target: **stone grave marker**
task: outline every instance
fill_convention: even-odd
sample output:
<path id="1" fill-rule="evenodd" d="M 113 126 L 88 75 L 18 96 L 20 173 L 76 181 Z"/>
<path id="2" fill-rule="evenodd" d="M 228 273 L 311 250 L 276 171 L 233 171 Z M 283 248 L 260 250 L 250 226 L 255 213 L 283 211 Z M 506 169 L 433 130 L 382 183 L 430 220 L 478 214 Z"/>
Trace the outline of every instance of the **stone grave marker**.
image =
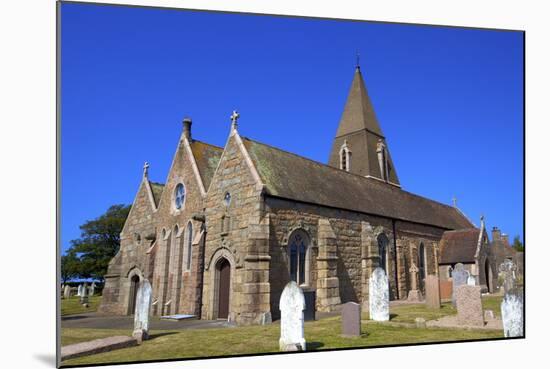
<path id="1" fill-rule="evenodd" d="M 90 294 L 90 296 L 94 296 L 95 292 L 96 285 L 95 282 L 93 282 L 90 288 L 89 296 Z"/>
<path id="2" fill-rule="evenodd" d="M 514 291 L 510 291 L 505 295 L 501 305 L 501 311 L 504 333 L 505 337 L 519 337 L 523 336 L 524 317 L 523 316 L 523 295 L 521 290 L 516 290 Z"/>
<path id="3" fill-rule="evenodd" d="M 134 322 L 134 327 L 133 336 L 139 344 L 144 340 L 148 339 L 149 315 L 152 299 L 152 288 L 150 282 L 146 279 L 140 283 L 136 298 L 136 306 Z"/>
<path id="4" fill-rule="evenodd" d="M 83 285 L 81 284 L 79 284 L 78 287 L 78 291 L 76 296 L 81 296 L 82 294 L 82 289 Z"/>
<path id="5" fill-rule="evenodd" d="M 484 319 L 481 298 L 481 286 L 472 286 L 465 284 L 458 287 L 456 291 L 456 300 L 458 315 L 458 325 L 475 326 L 484 327 Z"/>
<path id="6" fill-rule="evenodd" d="M 86 304 L 90 301 L 89 300 L 87 293 L 88 287 L 87 288 L 87 283 L 85 283 L 82 288 L 81 291 L 80 300 L 80 304 Z"/>
<path id="7" fill-rule="evenodd" d="M 516 275 L 517 267 L 511 260 L 507 259 L 499 266 L 499 279 L 501 279 L 502 286 L 505 294 L 512 290 L 516 288 Z"/>
<path id="8" fill-rule="evenodd" d="M 303 292 L 298 286 L 296 282 L 292 281 L 285 286 L 280 299 L 279 306 L 281 314 L 281 330 L 279 343 L 280 351 L 306 351 L 306 343 L 304 335 L 304 318 L 305 300 Z"/>
<path id="9" fill-rule="evenodd" d="M 341 313 L 342 325 L 342 335 L 346 337 L 359 337 L 361 334 L 361 306 L 354 302 L 348 302 L 343 305 Z"/>
<path id="10" fill-rule="evenodd" d="M 467 285 L 474 286 L 476 285 L 476 281 L 474 276 L 470 275 L 467 280 Z"/>
<path id="11" fill-rule="evenodd" d="M 440 293 L 439 278 L 435 275 L 427 275 L 425 282 L 425 289 L 426 297 L 425 302 L 427 307 L 433 309 L 440 309 L 441 305 Z"/>
<path id="12" fill-rule="evenodd" d="M 417 266 L 413 263 L 409 270 L 410 275 L 411 279 L 411 289 L 409 292 L 407 300 L 411 302 L 419 302 L 423 299 L 422 294 L 419 289 L 418 287 L 419 283 L 418 278 L 419 278 L 418 274 L 419 270 Z"/>
<path id="13" fill-rule="evenodd" d="M 377 321 L 389 321 L 389 285 L 388 278 L 385 272 L 382 268 L 377 267 L 373 272 L 369 281 L 369 311 L 370 319 Z"/>
<path id="14" fill-rule="evenodd" d="M 65 299 L 69 299 L 71 295 L 71 287 L 69 285 L 65 285 L 64 292 L 64 297 Z"/>
<path id="15" fill-rule="evenodd" d="M 454 268 L 452 272 L 452 280 L 453 284 L 452 297 L 452 304 L 455 308 L 456 306 L 456 292 L 458 288 L 459 287 L 466 284 L 468 279 L 469 273 L 468 271 L 464 270 L 464 267 L 462 263 L 457 263 Z"/>

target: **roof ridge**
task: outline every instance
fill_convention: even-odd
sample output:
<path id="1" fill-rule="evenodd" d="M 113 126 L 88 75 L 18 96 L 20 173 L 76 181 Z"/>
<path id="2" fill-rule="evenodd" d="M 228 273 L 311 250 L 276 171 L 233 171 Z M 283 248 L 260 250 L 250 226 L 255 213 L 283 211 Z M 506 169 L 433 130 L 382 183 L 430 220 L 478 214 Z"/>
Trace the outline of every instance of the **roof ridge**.
<path id="1" fill-rule="evenodd" d="M 225 148 L 216 145 L 199 140 L 193 139 L 189 140 L 191 141 L 190 144 L 197 142 L 197 143 L 201 143 L 208 146 L 218 149 L 223 151 L 224 149 Z"/>
<path id="2" fill-rule="evenodd" d="M 303 159 L 307 160 L 321 166 L 343 174 L 354 176 L 370 182 L 368 183 L 374 183 L 382 188 L 392 188 L 393 190 L 397 190 L 409 195 L 441 205 L 450 208 L 457 209 L 451 205 L 445 204 L 411 192 L 393 186 L 381 187 L 385 185 L 378 180 L 371 178 L 366 177 L 359 174 L 354 173 L 343 170 L 317 161 L 277 147 L 245 137 L 241 136 L 244 139 L 258 144 L 263 145 L 287 154 Z M 463 216 L 460 211 L 459 213 Z"/>

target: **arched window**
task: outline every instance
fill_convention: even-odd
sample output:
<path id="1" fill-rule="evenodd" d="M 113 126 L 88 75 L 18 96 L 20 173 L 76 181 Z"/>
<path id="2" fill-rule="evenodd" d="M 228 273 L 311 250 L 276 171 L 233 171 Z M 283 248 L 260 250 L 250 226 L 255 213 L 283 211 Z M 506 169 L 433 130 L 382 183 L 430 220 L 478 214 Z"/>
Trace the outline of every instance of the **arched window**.
<path id="1" fill-rule="evenodd" d="M 290 271 L 290 279 L 300 285 L 309 283 L 309 249 L 308 251 L 310 241 L 307 233 L 302 230 L 296 230 L 291 235 L 288 242 L 290 258 L 290 263 L 289 267 Z"/>
<path id="2" fill-rule="evenodd" d="M 183 206 L 185 201 L 185 188 L 183 184 L 179 182 L 176 186 L 174 196 L 174 205 L 177 210 L 181 210 Z"/>
<path id="3" fill-rule="evenodd" d="M 187 226 L 185 237 L 186 247 L 186 270 L 190 270 L 191 266 L 192 256 L 192 251 L 193 231 L 192 224 L 190 221 Z"/>
<path id="4" fill-rule="evenodd" d="M 387 272 L 387 253 L 389 242 L 387 236 L 383 233 L 377 237 L 378 246 L 379 250 L 379 266 Z"/>
<path id="5" fill-rule="evenodd" d="M 344 141 L 344 143 L 341 148 L 339 154 L 340 152 L 340 169 L 347 171 L 351 170 L 350 169 L 350 157 L 351 151 L 350 151 L 346 141 Z"/>
<path id="6" fill-rule="evenodd" d="M 418 250 L 418 268 L 419 272 L 418 273 L 420 284 L 422 285 L 424 278 L 425 280 L 426 274 L 426 267 L 425 252 L 425 248 L 423 243 L 421 243 Z"/>

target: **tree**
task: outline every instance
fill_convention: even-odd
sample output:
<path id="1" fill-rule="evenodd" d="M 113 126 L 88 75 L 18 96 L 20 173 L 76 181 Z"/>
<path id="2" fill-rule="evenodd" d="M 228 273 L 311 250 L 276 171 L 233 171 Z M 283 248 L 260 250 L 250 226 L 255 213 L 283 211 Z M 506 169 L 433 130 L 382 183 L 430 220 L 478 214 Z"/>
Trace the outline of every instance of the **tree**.
<path id="1" fill-rule="evenodd" d="M 515 250 L 519 252 L 523 252 L 524 251 L 524 247 L 520 239 L 519 235 L 516 235 L 514 238 L 512 246 Z"/>
<path id="2" fill-rule="evenodd" d="M 65 255 L 61 256 L 61 278 L 63 283 L 66 283 L 69 279 L 77 277 L 80 273 L 80 266 L 78 258 L 73 249 L 69 249 Z"/>
<path id="3" fill-rule="evenodd" d="M 110 207 L 106 213 L 95 219 L 86 222 L 80 226 L 81 232 L 81 238 L 71 241 L 71 247 L 67 253 L 74 253 L 78 260 L 78 276 L 82 278 L 92 278 L 102 280 L 107 271 L 108 264 L 118 251 L 120 246 L 120 234 L 130 210 L 130 205 L 117 204 Z"/>

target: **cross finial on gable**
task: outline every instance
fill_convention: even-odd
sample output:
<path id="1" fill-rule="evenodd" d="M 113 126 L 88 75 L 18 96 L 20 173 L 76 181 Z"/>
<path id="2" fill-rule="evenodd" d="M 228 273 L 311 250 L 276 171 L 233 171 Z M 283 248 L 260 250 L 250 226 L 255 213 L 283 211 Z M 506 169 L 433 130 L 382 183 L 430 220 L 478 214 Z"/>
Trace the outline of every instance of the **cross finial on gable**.
<path id="1" fill-rule="evenodd" d="M 455 207 L 456 209 L 457 205 L 457 199 L 454 195 L 452 199 L 453 207 Z"/>
<path id="2" fill-rule="evenodd" d="M 360 69 L 360 55 L 358 50 L 356 53 L 356 68 L 359 69 Z"/>
<path id="3" fill-rule="evenodd" d="M 236 130 L 237 128 L 238 122 L 238 118 L 239 120 L 240 115 L 235 109 L 232 113 L 232 114 L 230 117 L 232 124 L 232 130 Z"/>
<path id="4" fill-rule="evenodd" d="M 148 162 L 145 162 L 143 166 L 143 176 L 144 178 L 148 178 L 148 172 L 149 166 L 150 166 Z"/>

